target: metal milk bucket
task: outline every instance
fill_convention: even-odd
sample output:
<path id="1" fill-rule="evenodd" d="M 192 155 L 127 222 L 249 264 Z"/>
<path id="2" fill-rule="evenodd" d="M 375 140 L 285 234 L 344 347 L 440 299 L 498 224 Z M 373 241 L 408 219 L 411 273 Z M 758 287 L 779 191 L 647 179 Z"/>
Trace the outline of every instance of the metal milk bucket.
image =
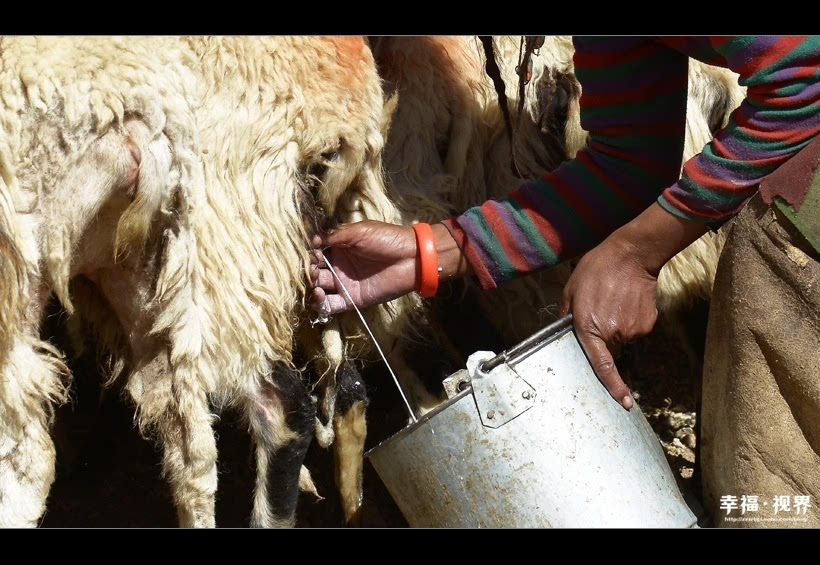
<path id="1" fill-rule="evenodd" d="M 571 316 L 558 321 L 497 357 L 492 352 L 476 352 L 468 359 L 468 371 L 458 371 L 444 382 L 450 399 L 366 453 L 411 527 L 693 527 L 697 519 L 684 501 L 655 434 L 636 404 L 629 413 L 613 400 L 596 377 L 572 331 Z"/>

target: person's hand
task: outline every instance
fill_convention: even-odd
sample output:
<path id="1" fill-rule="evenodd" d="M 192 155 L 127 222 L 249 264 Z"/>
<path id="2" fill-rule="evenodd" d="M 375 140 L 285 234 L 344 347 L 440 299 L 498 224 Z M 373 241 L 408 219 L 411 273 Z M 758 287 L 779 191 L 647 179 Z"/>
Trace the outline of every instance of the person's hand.
<path id="1" fill-rule="evenodd" d="M 613 359 L 622 345 L 647 334 L 652 330 L 658 315 L 656 304 L 657 277 L 648 271 L 635 258 L 632 250 L 617 238 L 610 238 L 585 255 L 578 264 L 563 291 L 561 315 L 573 312 L 573 322 L 578 340 L 589 360 L 595 373 L 613 397 L 626 409 L 630 409 L 633 403 L 630 391 L 620 376 Z"/>
<path id="2" fill-rule="evenodd" d="M 415 233 L 412 227 L 368 220 L 342 226 L 329 232 L 323 237 L 316 236 L 312 242 L 314 247 L 311 270 L 311 280 L 313 287 L 310 304 L 313 309 L 323 314 L 333 314 L 352 309 L 352 304 L 324 261 L 325 254 L 356 305 L 362 308 L 394 299 L 415 290 L 417 277 L 417 246 Z M 465 257 L 445 226 L 439 223 L 432 226 L 440 271 L 439 282 L 470 273 L 470 269 Z"/>
<path id="3" fill-rule="evenodd" d="M 314 249 L 312 258 L 311 275 L 314 286 L 311 298 L 311 306 L 316 310 L 332 314 L 352 309 L 352 304 L 323 260 L 326 254 L 337 275 L 357 306 L 361 308 L 391 300 L 412 291 L 415 287 L 417 246 L 413 227 L 367 220 L 362 222 L 344 225 L 330 231 L 323 237 L 315 236 L 313 241 Z M 330 247 L 323 252 L 320 247 Z"/>
<path id="4" fill-rule="evenodd" d="M 627 410 L 634 404 L 630 392 L 620 376 L 612 356 L 620 350 L 620 346 L 649 333 L 657 320 L 657 277 L 661 268 L 669 259 L 703 234 L 707 229 L 705 225 L 674 216 L 656 203 L 632 221 L 613 233 L 602 243 L 584 256 L 578 264 L 564 289 L 561 307 L 561 316 L 572 311 L 574 328 L 579 342 L 586 354 L 596 375 L 613 397 Z"/>

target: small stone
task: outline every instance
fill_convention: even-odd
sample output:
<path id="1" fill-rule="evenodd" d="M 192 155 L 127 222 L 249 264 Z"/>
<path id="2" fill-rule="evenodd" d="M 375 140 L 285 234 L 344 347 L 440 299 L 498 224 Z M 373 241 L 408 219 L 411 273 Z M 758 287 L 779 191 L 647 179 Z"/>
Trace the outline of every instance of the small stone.
<path id="1" fill-rule="evenodd" d="M 694 433 L 689 433 L 684 435 L 681 439 L 682 443 L 687 447 L 691 449 L 694 449 L 696 445 L 696 438 Z"/>
<path id="2" fill-rule="evenodd" d="M 681 439 L 686 435 L 693 435 L 694 433 L 692 428 L 690 427 L 682 427 L 676 431 L 675 436 L 676 437 L 680 439 Z"/>

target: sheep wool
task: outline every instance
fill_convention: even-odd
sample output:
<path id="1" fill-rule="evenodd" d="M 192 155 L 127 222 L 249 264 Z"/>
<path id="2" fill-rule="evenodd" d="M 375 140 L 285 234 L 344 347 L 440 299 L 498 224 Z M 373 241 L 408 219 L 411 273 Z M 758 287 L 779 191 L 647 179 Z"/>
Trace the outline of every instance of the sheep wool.
<path id="1" fill-rule="evenodd" d="M 59 352 L 37 338 L 44 304 L 51 290 L 81 322 L 70 325 L 93 336 L 114 357 L 112 378 L 123 371 L 141 431 L 154 436 L 163 448 L 163 466 L 183 526 L 215 526 L 216 451 L 213 429 L 214 409 L 233 404 L 245 413 L 257 453 L 257 487 L 251 524 L 262 526 L 292 525 L 299 484 L 310 489 L 310 477 L 301 466 L 313 430 L 314 406 L 294 364 L 295 329 L 305 325 L 310 236 L 330 224 L 366 218 L 395 221 L 399 214 L 382 185 L 381 157 L 386 119 L 383 95 L 373 59 L 362 37 L 138 37 L 14 37 L 0 39 L 0 276 L 4 285 L 0 308 L 0 525 L 37 525 L 53 477 L 54 447 L 48 435 L 48 411 L 65 396 L 66 374 Z M 415 300 L 408 298 L 367 312 L 381 337 L 401 334 Z M 327 332 L 337 332 L 348 353 L 367 354 L 353 319 L 345 316 Z M 341 354 L 318 347 L 308 352 L 332 371 L 342 364 Z"/>

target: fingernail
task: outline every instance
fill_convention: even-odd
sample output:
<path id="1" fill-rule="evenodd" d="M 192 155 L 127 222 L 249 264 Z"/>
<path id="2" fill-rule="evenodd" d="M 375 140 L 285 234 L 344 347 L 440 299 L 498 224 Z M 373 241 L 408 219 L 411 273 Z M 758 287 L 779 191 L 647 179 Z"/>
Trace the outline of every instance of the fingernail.
<path id="1" fill-rule="evenodd" d="M 631 396 L 632 395 L 626 395 L 621 399 L 621 403 L 623 407 L 627 410 L 631 409 L 633 405 L 633 400 Z"/>

